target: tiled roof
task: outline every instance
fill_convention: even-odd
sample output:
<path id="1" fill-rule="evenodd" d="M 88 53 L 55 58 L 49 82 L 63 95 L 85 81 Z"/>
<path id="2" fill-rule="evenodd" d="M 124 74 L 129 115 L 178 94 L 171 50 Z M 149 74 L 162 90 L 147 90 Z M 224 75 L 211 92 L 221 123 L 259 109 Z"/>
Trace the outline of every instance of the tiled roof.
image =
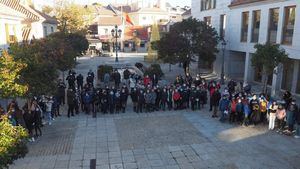
<path id="1" fill-rule="evenodd" d="M 58 23 L 57 19 L 46 14 L 38 10 L 31 8 L 42 17 L 46 20 L 44 21 L 42 22 L 44 23 L 54 24 L 58 24 Z"/>
<path id="2" fill-rule="evenodd" d="M 230 5 L 228 6 L 230 7 L 242 5 L 247 4 L 258 2 L 267 1 L 265 0 L 232 0 Z"/>
<path id="3" fill-rule="evenodd" d="M 38 16 L 32 12 L 24 6 L 20 4 L 20 0 L 0 0 L 0 3 L 5 5 L 19 12 L 24 14 L 25 16 L 31 20 L 35 21 L 39 21 L 40 20 L 39 16 Z"/>

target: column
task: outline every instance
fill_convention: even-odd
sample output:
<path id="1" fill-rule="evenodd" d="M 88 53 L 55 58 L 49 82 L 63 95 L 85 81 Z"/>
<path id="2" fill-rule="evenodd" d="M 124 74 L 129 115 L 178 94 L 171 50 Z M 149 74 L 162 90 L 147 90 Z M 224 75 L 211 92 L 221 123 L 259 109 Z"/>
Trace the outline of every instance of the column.
<path id="1" fill-rule="evenodd" d="M 273 96 L 271 97 L 276 96 L 277 92 L 280 90 L 281 86 L 282 79 L 283 69 L 283 65 L 281 64 L 280 63 L 274 71 L 273 74 L 273 78 L 271 92 L 271 96 Z"/>
<path id="2" fill-rule="evenodd" d="M 299 62 L 300 61 L 296 60 L 295 59 L 294 64 L 293 76 L 292 85 L 291 92 L 294 93 L 296 93 L 297 84 L 298 78 Z"/>
<path id="3" fill-rule="evenodd" d="M 250 65 L 251 67 L 250 53 L 248 52 L 246 52 L 245 60 L 245 64 L 244 79 L 244 85 L 248 83 L 249 78 L 250 74 Z"/>

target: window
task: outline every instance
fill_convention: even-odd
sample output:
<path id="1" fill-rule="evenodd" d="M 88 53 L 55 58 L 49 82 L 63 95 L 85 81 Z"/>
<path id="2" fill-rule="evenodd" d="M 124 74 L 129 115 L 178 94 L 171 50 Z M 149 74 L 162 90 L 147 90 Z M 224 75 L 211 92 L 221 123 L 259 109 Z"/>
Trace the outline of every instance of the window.
<path id="1" fill-rule="evenodd" d="M 210 16 L 208 17 L 204 17 L 204 21 L 207 25 L 211 26 L 211 17 Z"/>
<path id="2" fill-rule="evenodd" d="M 43 26 L 43 29 L 44 37 L 48 36 L 47 35 L 47 27 L 45 26 Z"/>
<path id="3" fill-rule="evenodd" d="M 282 44 L 289 45 L 293 44 L 292 43 L 293 35 L 294 31 L 295 17 L 295 7 L 286 7 L 285 9 L 284 24 L 283 31 Z"/>
<path id="4" fill-rule="evenodd" d="M 281 87 L 282 89 L 291 91 L 292 83 L 293 79 L 294 65 L 293 59 L 287 59 L 287 60 L 283 65 L 283 67 L 282 82 Z"/>
<path id="5" fill-rule="evenodd" d="M 17 42 L 16 30 L 15 25 L 13 25 L 5 24 L 6 40 L 8 44 Z"/>
<path id="6" fill-rule="evenodd" d="M 241 36 L 241 42 L 247 42 L 248 30 L 249 16 L 249 12 L 243 12 L 242 15 L 242 21 Z"/>
<path id="7" fill-rule="evenodd" d="M 51 25 L 51 33 L 55 32 L 54 31 L 54 29 Z"/>
<path id="8" fill-rule="evenodd" d="M 201 0 L 201 11 L 213 9 L 217 8 L 216 7 L 216 0 Z"/>
<path id="9" fill-rule="evenodd" d="M 279 8 L 272 8 L 274 9 L 270 9 L 269 14 L 269 24 L 268 33 L 268 37 L 267 41 L 270 43 L 276 43 L 277 37 L 278 22 L 279 18 Z"/>
<path id="10" fill-rule="evenodd" d="M 259 34 L 260 24 L 261 11 L 253 11 L 252 30 L 251 38 L 251 42 L 257 43 L 259 38 Z"/>
<path id="11" fill-rule="evenodd" d="M 221 15 L 220 18 L 220 33 L 219 33 L 221 38 L 224 39 L 225 35 L 226 23 L 226 15 L 224 14 L 225 15 Z"/>

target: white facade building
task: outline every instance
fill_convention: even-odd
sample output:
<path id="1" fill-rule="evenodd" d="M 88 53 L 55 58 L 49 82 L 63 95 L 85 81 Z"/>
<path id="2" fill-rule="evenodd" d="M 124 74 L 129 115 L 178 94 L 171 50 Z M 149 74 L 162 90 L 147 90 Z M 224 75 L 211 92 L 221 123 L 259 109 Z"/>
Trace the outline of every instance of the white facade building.
<path id="1" fill-rule="evenodd" d="M 255 68 L 251 66 L 251 56 L 255 52 L 254 45 L 258 43 L 263 44 L 267 42 L 276 43 L 281 45 L 285 49 L 289 56 L 288 62 L 278 67 L 277 73 L 270 76 L 268 84 L 272 87 L 272 94 L 280 90 L 289 90 L 295 94 L 300 94 L 300 68 L 299 64 L 300 56 L 300 15 L 299 8 L 300 2 L 296 0 L 192 0 L 192 17 L 205 21 L 217 30 L 220 36 L 224 37 L 227 43 L 225 54 L 225 77 L 242 79 L 246 82 L 262 82 L 262 78 L 260 72 L 262 68 Z M 220 73 L 222 50 L 221 51 L 214 65 L 214 72 Z"/>
<path id="2" fill-rule="evenodd" d="M 50 34 L 57 31 L 57 24 L 58 24 L 57 20 L 35 9 L 31 6 L 29 6 L 29 1 L 23 0 L 22 1 L 18 0 L 0 0 L 0 50 L 8 48 L 10 44 L 16 42 L 29 41 L 32 39 L 37 39 L 45 37 Z"/>
<path id="3" fill-rule="evenodd" d="M 134 25 L 141 26 L 145 26 L 152 25 L 156 23 L 167 22 L 169 21 L 169 16 L 168 12 L 163 10 L 159 8 L 154 7 L 152 8 L 142 8 L 139 10 L 135 12 L 132 12 L 128 14 L 129 16 L 132 20 L 134 24 Z"/>

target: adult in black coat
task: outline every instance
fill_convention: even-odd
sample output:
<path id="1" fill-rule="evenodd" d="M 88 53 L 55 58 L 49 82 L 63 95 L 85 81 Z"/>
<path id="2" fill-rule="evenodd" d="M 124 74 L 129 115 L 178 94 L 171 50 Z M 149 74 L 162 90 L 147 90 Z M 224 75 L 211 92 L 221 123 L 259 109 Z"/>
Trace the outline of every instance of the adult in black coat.
<path id="1" fill-rule="evenodd" d="M 138 92 L 138 96 L 137 94 L 138 98 L 137 96 L 138 102 L 137 113 L 142 113 L 143 111 L 143 110 L 145 103 L 145 95 L 144 91 L 140 89 Z"/>
<path id="2" fill-rule="evenodd" d="M 116 70 L 114 73 L 113 77 L 115 82 L 115 87 L 118 88 L 119 88 L 120 83 L 121 81 L 121 77 L 120 73 Z"/>
<path id="3" fill-rule="evenodd" d="M 217 115 L 218 105 L 219 107 L 219 102 L 221 98 L 221 94 L 217 88 L 213 93 L 211 99 L 211 104 L 213 108 L 213 113 L 212 117 L 218 117 Z"/>
<path id="4" fill-rule="evenodd" d="M 116 106 L 115 99 L 115 94 L 113 90 L 110 90 L 108 96 L 108 101 L 109 111 L 112 115 L 114 113 L 115 107 Z"/>
<path id="5" fill-rule="evenodd" d="M 59 105 L 63 104 L 64 106 L 65 102 L 65 92 L 66 86 L 64 82 L 60 79 L 59 79 L 57 87 L 57 91 L 56 96 L 57 96 Z"/>
<path id="6" fill-rule="evenodd" d="M 83 89 L 83 77 L 80 73 L 79 76 L 78 74 L 76 78 L 77 84 L 77 88 L 81 90 Z"/>
<path id="7" fill-rule="evenodd" d="M 157 75 L 154 73 L 151 78 L 152 86 L 153 87 L 157 85 L 159 80 Z"/>
<path id="8" fill-rule="evenodd" d="M 163 111 L 165 111 L 168 98 L 168 95 L 167 90 L 165 87 L 161 93 L 161 101 L 160 105 Z"/>
<path id="9" fill-rule="evenodd" d="M 134 88 L 131 90 L 130 97 L 131 95 L 131 99 L 133 103 L 133 108 L 134 112 L 138 112 L 137 108 L 138 106 L 138 92 L 136 88 Z"/>

